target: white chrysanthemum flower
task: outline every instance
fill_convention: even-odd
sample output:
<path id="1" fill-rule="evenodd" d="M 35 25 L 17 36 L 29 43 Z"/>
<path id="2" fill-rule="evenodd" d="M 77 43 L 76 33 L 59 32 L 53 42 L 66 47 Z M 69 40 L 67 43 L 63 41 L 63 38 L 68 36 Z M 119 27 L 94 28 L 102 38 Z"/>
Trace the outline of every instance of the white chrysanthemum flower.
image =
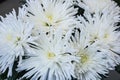
<path id="1" fill-rule="evenodd" d="M 76 70 L 75 68 L 76 75 L 78 80 L 101 80 L 101 76 L 98 74 L 106 75 L 104 74 L 108 73 L 108 71 L 106 67 L 106 59 L 105 61 L 106 56 L 104 56 L 104 54 L 98 51 L 97 48 L 93 47 L 94 46 L 89 46 L 87 41 L 88 41 L 86 37 L 86 34 L 83 29 L 83 32 L 81 28 L 81 31 L 76 29 L 74 34 L 75 35 L 71 37 L 71 39 L 70 43 L 71 47 L 75 48 L 76 50 L 76 54 L 75 54 L 76 56 L 81 58 L 79 62 L 80 63 L 76 63 Z"/>
<path id="2" fill-rule="evenodd" d="M 58 29 L 59 28 L 65 31 L 66 30 L 70 28 L 71 26 L 69 25 L 74 25 L 76 21 L 75 20 L 75 15 L 77 12 L 77 8 L 74 8 L 72 5 L 71 1 L 67 0 L 27 0 L 27 4 L 25 5 L 27 5 L 26 9 L 27 9 L 29 13 L 28 14 L 28 19 L 36 25 L 35 30 L 41 29 L 45 31 L 48 31 L 50 27 L 54 27 L 54 29 Z"/>
<path id="3" fill-rule="evenodd" d="M 112 2 L 111 0 L 76 0 L 78 1 L 78 5 L 88 11 L 92 13 L 96 12 L 100 12 Z"/>
<path id="4" fill-rule="evenodd" d="M 74 74 L 74 65 L 71 63 L 78 60 L 79 59 L 72 55 L 71 56 L 71 52 L 68 52 L 71 50 L 66 50 L 66 40 L 64 36 L 63 37 L 61 32 L 56 32 L 56 33 L 49 36 L 49 37 L 45 34 L 44 33 L 40 34 L 40 38 L 39 40 L 40 44 L 38 50 L 36 50 L 36 56 L 34 56 L 23 61 L 24 62 L 20 65 L 19 65 L 17 70 L 20 71 L 25 70 L 29 71 L 22 77 L 30 78 L 31 76 L 31 80 L 71 80 L 71 76 L 75 77 Z"/>
<path id="5" fill-rule="evenodd" d="M 84 14 L 85 18 L 84 18 L 80 16 L 79 19 L 82 24 L 83 24 L 86 29 L 87 37 L 89 41 L 89 44 L 99 48 L 99 50 L 103 52 L 104 54 L 108 56 L 107 58 L 109 66 L 107 67 L 115 68 L 113 67 L 117 66 L 115 65 L 120 63 L 120 56 L 117 54 L 120 54 L 120 32 L 118 31 L 114 31 L 120 26 L 117 26 L 117 22 L 119 22 L 120 20 L 120 9 L 114 2 L 110 4 L 112 5 L 108 7 L 107 6 L 106 11 L 105 10 L 102 14 L 98 14 L 96 13 L 92 15 L 88 12 L 86 10 Z"/>
<path id="6" fill-rule="evenodd" d="M 6 14 L 6 18 L 1 17 L 0 26 L 0 70 L 3 74 L 7 69 L 8 67 L 8 77 L 12 75 L 12 68 L 14 64 L 14 62 L 19 56 L 19 63 L 21 63 L 22 57 L 22 55 L 23 57 L 25 52 L 24 51 L 25 49 L 29 51 L 30 47 L 29 46 L 30 42 L 31 44 L 35 44 L 34 39 L 36 38 L 31 37 L 31 34 L 33 26 L 32 24 L 24 22 L 25 21 L 21 18 L 26 15 L 23 13 L 26 13 L 24 8 L 19 8 L 19 14 L 17 17 L 16 14 L 15 10 L 11 11 L 13 12 L 7 15 Z"/>
<path id="7" fill-rule="evenodd" d="M 119 22 L 120 22 L 120 8 L 116 2 L 112 1 L 111 2 L 107 7 L 104 7 L 106 8 L 102 11 L 101 18 L 103 18 L 103 20 L 107 21 L 108 19 L 109 24 L 116 26 L 116 23 Z"/>

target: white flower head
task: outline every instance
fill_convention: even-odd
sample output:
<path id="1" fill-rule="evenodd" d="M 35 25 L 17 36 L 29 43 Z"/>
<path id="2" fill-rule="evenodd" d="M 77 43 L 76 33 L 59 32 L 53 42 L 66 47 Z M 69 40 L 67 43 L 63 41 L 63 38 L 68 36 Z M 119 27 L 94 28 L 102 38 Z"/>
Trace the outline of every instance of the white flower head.
<path id="1" fill-rule="evenodd" d="M 89 40 L 89 45 L 93 45 L 95 47 L 99 48 L 99 50 L 107 56 L 107 59 L 106 59 L 108 62 L 108 69 L 110 66 L 113 70 L 115 66 L 120 63 L 120 55 L 119 57 L 120 51 L 120 32 L 115 30 L 120 26 L 117 26 L 118 23 L 116 22 L 119 22 L 120 18 L 120 11 L 119 13 L 120 9 L 114 2 L 112 2 L 109 7 L 106 8 L 106 11 L 102 11 L 104 12 L 101 14 L 96 13 L 92 15 L 91 14 L 91 13 L 87 11 L 86 10 L 84 14 L 85 18 L 81 17 L 82 16 L 78 17 L 80 21 L 84 27 L 86 31 L 85 31 L 87 35 L 87 40 Z"/>
<path id="2" fill-rule="evenodd" d="M 84 13 L 84 17 L 80 16 L 78 18 L 80 22 L 81 22 L 85 29 L 88 36 L 87 37 L 90 43 L 97 42 L 97 43 L 102 45 L 105 46 L 105 45 L 108 46 L 113 45 L 117 47 L 119 44 L 118 45 L 115 43 L 119 43 L 120 32 L 119 31 L 115 31 L 119 26 L 116 25 L 119 23 L 116 23 L 120 21 L 120 7 L 118 7 L 113 1 L 110 5 L 112 6 L 109 6 L 105 9 L 107 10 L 102 12 L 104 13 L 100 14 L 96 13 L 92 15 L 90 12 L 86 11 Z"/>
<path id="3" fill-rule="evenodd" d="M 27 4 L 25 5 L 27 5 L 26 9 L 27 9 L 29 13 L 28 14 L 28 19 L 36 25 L 35 29 L 42 29 L 44 31 L 49 31 L 49 28 L 52 27 L 55 29 L 59 29 L 57 28 L 64 30 L 64 31 L 69 29 L 71 26 L 69 25 L 74 25 L 76 21 L 75 18 L 75 16 L 74 16 L 77 12 L 77 8 L 74 8 L 71 3 L 71 1 L 63 0 L 27 0 Z"/>
<path id="4" fill-rule="evenodd" d="M 3 74 L 5 72 L 8 67 L 9 72 L 8 70 L 8 77 L 12 75 L 12 68 L 15 60 L 19 57 L 19 63 L 21 63 L 22 57 L 25 54 L 24 49 L 29 50 L 30 48 L 28 44 L 29 43 L 34 44 L 34 42 L 35 44 L 34 39 L 36 39 L 31 37 L 32 28 L 35 27 L 31 24 L 27 22 L 28 23 L 24 22 L 25 21 L 21 18 L 26 15 L 22 13 L 26 13 L 24 8 L 19 8 L 19 14 L 17 17 L 16 14 L 15 10 L 11 11 L 13 12 L 7 15 L 6 14 L 6 18 L 1 17 L 0 28 L 0 70 Z"/>
<path id="5" fill-rule="evenodd" d="M 116 23 L 119 22 L 120 22 L 120 8 L 116 2 L 112 1 L 107 5 L 109 6 L 106 6 L 104 10 L 102 12 L 103 15 L 102 16 L 103 20 L 107 20 L 106 21 L 108 20 L 110 24 L 116 26 Z"/>
<path id="6" fill-rule="evenodd" d="M 110 0 L 77 0 L 79 3 L 78 2 L 79 6 L 80 6 L 86 10 L 92 13 L 96 12 L 100 12 L 106 7 L 111 3 L 109 2 L 113 2 Z"/>
<path id="7" fill-rule="evenodd" d="M 106 62 L 107 62 L 104 58 L 107 56 L 104 56 L 104 54 L 98 51 L 98 49 L 92 46 L 88 45 L 87 39 L 84 31 L 78 29 L 78 30 L 76 29 L 74 34 L 75 35 L 71 37 L 71 42 L 70 40 L 71 47 L 72 47 L 76 49 L 76 53 L 75 54 L 76 56 L 82 58 L 79 60 L 80 61 L 76 63 L 75 73 L 77 77 L 78 80 L 101 80 L 101 76 L 98 74 L 106 75 L 104 74 L 108 73 L 107 67 L 106 66 Z"/>
<path id="8" fill-rule="evenodd" d="M 65 43 L 66 45 L 66 40 L 64 36 L 62 36 L 62 32 L 56 32 L 56 33 L 49 36 L 49 38 L 46 34 L 42 33 L 40 36 L 39 43 L 40 41 L 40 49 L 39 47 L 37 51 L 36 49 L 36 56 L 34 56 L 23 61 L 24 62 L 20 65 L 19 65 L 17 70 L 20 71 L 25 70 L 29 71 L 22 77 L 30 78 L 31 76 L 31 80 L 71 80 L 71 76 L 75 77 L 74 72 L 74 65 L 72 64 L 72 60 L 73 62 L 78 60 L 79 59 L 72 55 L 71 56 L 71 52 L 67 52 L 70 50 L 66 50 L 65 45 L 66 47 Z"/>

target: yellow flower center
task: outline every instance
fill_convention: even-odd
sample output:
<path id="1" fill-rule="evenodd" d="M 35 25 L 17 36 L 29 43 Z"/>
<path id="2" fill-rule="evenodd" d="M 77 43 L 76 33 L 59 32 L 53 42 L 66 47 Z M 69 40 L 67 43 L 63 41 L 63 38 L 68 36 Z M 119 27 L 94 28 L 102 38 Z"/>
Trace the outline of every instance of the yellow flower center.
<path id="1" fill-rule="evenodd" d="M 53 15 L 49 13 L 49 15 L 47 12 L 46 17 L 48 20 L 47 22 L 43 22 L 43 25 L 49 27 L 51 24 L 52 26 L 53 20 Z"/>
<path id="2" fill-rule="evenodd" d="M 80 55 L 81 59 L 81 63 L 83 64 L 87 62 L 88 60 L 88 55 L 86 54 L 82 54 Z"/>
<path id="3" fill-rule="evenodd" d="M 109 34 L 105 34 L 104 37 L 104 38 L 108 38 L 109 36 Z"/>
<path id="4" fill-rule="evenodd" d="M 12 39 L 12 35 L 8 34 L 6 37 L 6 39 L 7 41 L 11 41 Z"/>
<path id="5" fill-rule="evenodd" d="M 53 16 L 52 15 L 48 15 L 47 17 L 51 22 L 53 20 Z"/>
<path id="6" fill-rule="evenodd" d="M 55 54 L 51 52 L 48 52 L 47 55 L 48 60 L 49 59 L 53 59 L 55 56 Z"/>

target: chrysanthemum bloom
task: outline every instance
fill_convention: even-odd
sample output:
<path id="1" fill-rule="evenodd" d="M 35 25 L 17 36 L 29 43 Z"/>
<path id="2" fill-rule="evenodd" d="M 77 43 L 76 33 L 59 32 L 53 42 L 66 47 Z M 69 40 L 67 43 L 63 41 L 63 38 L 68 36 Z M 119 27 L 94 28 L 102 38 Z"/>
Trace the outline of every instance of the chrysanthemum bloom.
<path id="1" fill-rule="evenodd" d="M 106 65 L 105 67 L 107 61 L 105 59 L 106 55 L 105 57 L 104 54 L 98 51 L 97 48 L 94 47 L 90 45 L 88 45 L 88 44 L 87 40 L 88 41 L 85 35 L 86 34 L 85 32 L 81 30 L 81 31 L 76 29 L 74 35 L 73 37 L 72 35 L 70 42 L 69 42 L 72 48 L 75 48 L 76 51 L 75 56 L 79 57 L 81 58 L 79 62 L 77 63 L 76 64 L 75 72 L 78 80 L 101 80 L 101 76 L 98 74 L 105 75 L 107 72 L 108 74 L 108 71 L 106 67 Z"/>
<path id="2" fill-rule="evenodd" d="M 78 5 L 88 11 L 92 13 L 93 13 L 96 12 L 94 13 L 101 12 L 105 7 L 109 6 L 107 5 L 109 4 L 113 1 L 109 0 L 76 0 L 78 1 Z"/>
<path id="3" fill-rule="evenodd" d="M 14 64 L 14 62 L 18 57 L 19 59 L 19 63 L 21 63 L 22 57 L 22 55 L 23 57 L 25 53 L 24 50 L 28 50 L 29 52 L 30 46 L 29 48 L 29 44 L 35 44 L 34 39 L 36 38 L 31 37 L 31 33 L 32 31 L 33 25 L 27 22 L 28 23 L 24 22 L 25 21 L 21 18 L 26 15 L 23 13 L 26 13 L 24 8 L 20 8 L 19 10 L 19 14 L 20 15 L 16 16 L 16 13 L 13 9 L 12 13 L 11 13 L 7 15 L 6 14 L 6 18 L 1 17 L 0 26 L 0 70 L 3 74 L 5 72 L 8 67 L 8 77 L 12 75 L 12 68 Z"/>
<path id="4" fill-rule="evenodd" d="M 108 63 L 109 64 L 108 67 L 113 68 L 118 64 L 120 63 L 120 55 L 119 57 L 120 51 L 120 32 L 115 30 L 120 26 L 117 26 L 117 25 L 120 20 L 120 8 L 115 4 L 117 3 L 111 2 L 112 3 L 108 4 L 110 6 L 104 7 L 107 9 L 103 10 L 99 15 L 99 13 L 91 14 L 91 13 L 87 11 L 86 10 L 84 14 L 85 18 L 81 17 L 79 17 L 80 22 L 83 24 L 86 29 L 87 37 L 89 41 L 90 45 L 94 45 L 94 46 L 99 48 L 100 51 L 104 53 L 104 54 L 109 57 L 107 57 Z"/>
<path id="5" fill-rule="evenodd" d="M 73 26 L 70 25 L 74 25 L 76 21 L 75 19 L 75 15 L 77 12 L 77 8 L 74 8 L 72 5 L 71 1 L 67 0 L 27 0 L 27 4 L 26 2 L 27 7 L 26 8 L 29 13 L 28 14 L 28 19 L 36 25 L 35 30 L 41 29 L 46 32 L 47 31 L 49 31 L 49 28 L 52 27 L 55 29 L 59 29 L 58 28 L 63 30 L 65 31 L 69 29 L 69 28 Z"/>
<path id="6" fill-rule="evenodd" d="M 70 50 L 67 50 L 65 43 L 66 45 L 66 37 L 64 36 L 62 36 L 62 32 L 56 32 L 56 33 L 51 35 L 51 36 L 48 37 L 46 34 L 42 33 L 41 32 L 39 42 L 40 44 L 38 50 L 36 50 L 36 55 L 32 56 L 29 58 L 23 61 L 24 62 L 20 65 L 19 65 L 17 70 L 20 71 L 25 70 L 29 71 L 22 77 L 31 78 L 31 80 L 71 80 L 71 76 L 75 77 L 74 72 L 74 65 L 71 63 L 78 60 L 80 58 L 77 58 L 71 54 Z"/>

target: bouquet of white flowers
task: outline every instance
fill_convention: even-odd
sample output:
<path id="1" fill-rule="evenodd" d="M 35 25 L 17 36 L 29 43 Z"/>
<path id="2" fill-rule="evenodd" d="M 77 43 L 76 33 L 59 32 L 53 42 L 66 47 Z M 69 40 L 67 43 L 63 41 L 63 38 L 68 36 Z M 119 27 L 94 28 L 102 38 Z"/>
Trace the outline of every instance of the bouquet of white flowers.
<path id="1" fill-rule="evenodd" d="M 23 6 L 19 8 L 18 15 L 14 9 L 10 14 L 6 14 L 6 17 L 0 17 L 0 75 L 7 73 L 7 77 L 17 74 L 22 73 L 22 74 L 18 79 L 18 77 L 14 80 L 70 80 L 74 79 L 81 80 L 101 80 L 102 76 L 106 76 L 110 70 L 114 70 L 116 65 L 120 65 L 120 31 L 117 29 L 120 28 L 118 24 L 120 21 L 120 8 L 117 3 L 111 0 L 26 0 L 26 3 L 22 5 Z M 79 14 L 79 9 L 83 9 L 83 14 Z M 13 72 L 15 69 L 16 73 Z"/>

